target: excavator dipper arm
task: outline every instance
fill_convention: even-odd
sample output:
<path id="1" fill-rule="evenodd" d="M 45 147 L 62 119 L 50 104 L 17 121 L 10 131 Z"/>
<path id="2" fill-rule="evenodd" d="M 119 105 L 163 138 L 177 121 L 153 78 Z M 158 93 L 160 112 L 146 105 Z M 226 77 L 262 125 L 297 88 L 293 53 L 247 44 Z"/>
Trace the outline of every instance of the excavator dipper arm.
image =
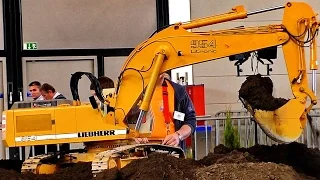
<path id="1" fill-rule="evenodd" d="M 316 15 L 311 7 L 304 3 L 294 2 L 290 2 L 282 6 L 247 13 L 243 6 L 237 6 L 227 13 L 195 20 L 187 23 L 179 23 L 169 26 L 158 32 L 142 43 L 130 54 L 122 69 L 120 74 L 116 93 L 115 116 L 116 120 L 122 125 L 127 126 L 126 119 L 130 110 L 138 104 L 140 109 L 140 115 L 135 125 L 131 130 L 133 136 L 139 136 L 139 130 L 142 118 L 149 109 L 150 100 L 154 91 L 156 81 L 160 73 L 176 68 L 219 59 L 233 55 L 240 54 L 246 52 L 251 52 L 270 47 L 278 46 L 282 46 L 289 79 L 294 98 L 280 108 L 274 111 L 267 111 L 252 109 L 248 103 L 247 107 L 263 130 L 273 139 L 280 142 L 291 142 L 296 140 L 301 134 L 306 122 L 306 114 L 317 102 L 315 94 L 309 89 L 306 68 L 304 47 L 306 42 L 304 42 L 307 32 L 309 33 L 311 46 L 310 47 L 311 56 L 310 65 L 312 69 L 317 69 L 316 56 L 316 42 L 315 38 L 319 27 L 319 22 L 316 21 Z M 233 20 L 245 18 L 250 15 L 282 8 L 285 10 L 281 24 L 261 26 L 204 32 L 191 32 L 187 30 L 201 27 Z M 307 109 L 305 106 L 308 96 L 311 100 L 311 104 Z"/>

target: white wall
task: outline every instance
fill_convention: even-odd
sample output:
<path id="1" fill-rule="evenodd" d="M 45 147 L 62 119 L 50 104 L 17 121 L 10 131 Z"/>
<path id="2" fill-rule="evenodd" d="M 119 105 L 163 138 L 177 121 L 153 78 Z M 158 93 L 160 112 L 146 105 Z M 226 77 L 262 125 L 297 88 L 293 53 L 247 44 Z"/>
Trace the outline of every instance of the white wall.
<path id="1" fill-rule="evenodd" d="M 173 24 L 177 22 L 185 22 L 190 20 L 190 1 L 188 0 L 169 0 L 169 24 Z M 185 79 L 187 78 L 187 84 L 193 84 L 193 66 L 191 65 L 192 66 L 187 66 L 175 69 L 171 71 L 171 78 L 173 81 L 182 83 L 176 80 L 181 77 Z"/>
<path id="2" fill-rule="evenodd" d="M 157 27 L 156 22 L 156 1 L 144 0 L 123 0 L 119 1 L 115 0 L 63 0 L 22 0 L 22 16 L 23 42 L 38 42 L 38 49 L 63 49 L 86 48 L 131 48 L 136 46 L 151 35 Z"/>

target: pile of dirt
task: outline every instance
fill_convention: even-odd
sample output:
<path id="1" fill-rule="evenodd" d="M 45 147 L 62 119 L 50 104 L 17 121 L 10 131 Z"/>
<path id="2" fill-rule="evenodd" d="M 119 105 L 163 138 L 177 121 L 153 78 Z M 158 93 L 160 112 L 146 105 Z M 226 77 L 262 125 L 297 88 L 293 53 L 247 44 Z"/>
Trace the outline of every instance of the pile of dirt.
<path id="1" fill-rule="evenodd" d="M 241 163 L 252 162 L 258 162 L 253 157 L 247 153 L 244 153 L 236 151 L 232 151 L 225 154 L 219 154 L 209 153 L 207 156 L 200 160 L 196 161 L 192 159 L 180 159 L 170 156 L 163 154 L 151 154 L 148 159 L 141 159 L 133 162 L 128 165 L 119 171 L 115 169 L 108 170 L 98 174 L 97 179 L 120 180 L 128 180 L 145 179 L 160 180 L 167 179 L 165 180 L 194 179 L 198 179 L 197 173 L 199 168 L 203 168 L 215 164 Z"/>
<path id="2" fill-rule="evenodd" d="M 64 168 L 51 175 L 37 175 L 29 173 L 23 175 L 13 170 L 0 169 L 1 174 L 0 179 L 35 180 L 51 180 L 56 179 L 87 180 L 91 179 L 102 180 L 132 180 L 143 179 L 160 180 L 201 179 L 257 179 L 255 180 L 270 179 L 305 180 L 320 179 L 320 171 L 317 170 L 320 166 L 320 151 L 308 148 L 304 144 L 293 143 L 287 144 L 269 146 L 257 145 L 249 148 L 229 149 L 222 145 L 217 146 L 214 150 L 205 157 L 197 161 L 192 159 L 180 159 L 164 154 L 157 153 L 151 154 L 148 159 L 140 159 L 132 162 L 120 170 L 114 169 L 107 170 L 101 173 L 95 178 L 92 177 L 91 168 L 91 163 L 78 163 L 72 166 Z"/>
<path id="3" fill-rule="evenodd" d="M 6 169 L 0 168 L 0 180 L 22 180 L 27 178 L 23 178 L 23 176 L 21 174 L 14 170 L 7 170 L 7 167 Z"/>
<path id="4" fill-rule="evenodd" d="M 239 164 L 235 163 L 230 164 L 215 164 L 208 167 L 202 168 L 198 170 L 196 174 L 198 180 L 218 180 L 222 179 L 227 180 L 241 179 L 264 180 L 268 179 L 273 180 L 298 180 L 315 179 L 302 176 L 295 172 L 291 167 L 284 165 L 272 163 L 243 163 Z"/>
<path id="5" fill-rule="evenodd" d="M 67 167 L 66 167 L 57 171 L 56 173 L 52 174 L 44 175 L 46 174 L 38 175 L 34 174 L 30 172 L 31 173 L 24 173 L 22 174 L 20 173 L 21 169 L 18 170 L 18 172 L 14 170 L 0 169 L 0 180 L 52 180 L 62 179 L 75 180 L 87 180 L 92 179 L 93 176 L 91 172 L 91 163 L 77 163 L 71 166 Z"/>
<path id="6" fill-rule="evenodd" d="M 23 161 L 21 160 L 0 160 L 0 169 L 12 170 L 18 172 L 22 171 L 21 170 L 22 165 Z"/>
<path id="7" fill-rule="evenodd" d="M 241 87 L 239 91 L 239 97 L 244 99 L 245 100 L 250 104 L 253 109 L 257 109 L 264 110 L 273 111 L 277 109 L 287 103 L 289 100 L 282 98 L 277 98 L 273 97 L 273 84 L 272 80 L 268 77 L 262 77 L 260 73 L 256 75 L 251 75 L 247 77 L 245 81 L 241 86 Z"/>
<path id="8" fill-rule="evenodd" d="M 288 144 L 282 144 L 269 146 L 263 145 L 256 145 L 252 147 L 248 148 L 242 148 L 236 149 L 236 151 L 245 153 L 249 153 L 251 155 L 257 160 L 261 162 L 271 162 L 279 164 L 284 164 L 292 167 L 296 172 L 310 176 L 320 179 L 320 173 L 319 169 L 320 165 L 320 151 L 317 149 L 313 149 L 309 148 L 304 144 L 295 142 Z M 215 147 L 214 152 L 216 154 L 224 154 L 226 155 L 235 150 L 228 149 L 222 145 Z"/>
<path id="9" fill-rule="evenodd" d="M 246 152 L 243 153 L 235 150 L 230 152 L 221 154 L 217 153 L 211 153 L 211 152 L 206 156 L 198 161 L 196 162 L 200 165 L 209 166 L 214 164 L 229 163 L 239 163 L 254 162 L 258 162 L 253 156 Z"/>
<path id="10" fill-rule="evenodd" d="M 146 159 L 140 159 L 132 162 L 122 169 L 118 171 L 114 169 L 105 171 L 97 175 L 97 179 L 105 179 L 111 177 L 117 177 L 111 180 L 135 180 L 141 179 L 160 180 L 166 179 L 167 180 L 178 180 L 183 179 L 187 180 L 196 179 L 194 175 L 195 171 L 198 166 L 197 162 L 191 159 L 181 159 L 171 156 L 164 154 L 157 153 L 153 153 Z"/>
<path id="11" fill-rule="evenodd" d="M 265 179 L 302 180 L 307 180 L 320 179 L 318 169 L 320 161 L 318 158 L 320 152 L 316 150 L 306 148 L 304 144 L 292 143 L 276 146 L 262 146 L 258 145 L 247 149 L 241 148 L 233 150 L 229 149 L 222 145 L 217 146 L 213 151 L 199 161 L 178 159 L 162 154 L 155 154 L 148 159 L 143 159 L 135 161 L 125 167 L 119 171 L 114 169 L 105 171 L 98 176 L 98 179 L 122 180 L 123 179 L 133 180 L 140 179 L 164 179 L 168 180 L 185 179 L 255 179 L 259 180 Z M 294 158 L 298 156 L 300 158 Z"/>

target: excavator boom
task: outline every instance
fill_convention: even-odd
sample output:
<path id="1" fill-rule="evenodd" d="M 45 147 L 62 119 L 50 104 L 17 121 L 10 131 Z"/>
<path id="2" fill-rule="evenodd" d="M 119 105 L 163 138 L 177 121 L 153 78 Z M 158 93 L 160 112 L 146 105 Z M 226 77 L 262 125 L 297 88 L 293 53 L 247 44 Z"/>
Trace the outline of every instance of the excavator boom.
<path id="1" fill-rule="evenodd" d="M 305 115 L 316 102 L 315 94 L 308 88 L 308 83 L 305 54 L 305 37 L 308 31 L 311 38 L 307 41 L 311 42 L 310 51 L 312 56 L 310 63 L 311 67 L 316 68 L 316 41 L 315 37 L 319 27 L 319 22 L 316 21 L 316 15 L 311 7 L 305 3 L 295 2 L 289 2 L 282 6 L 247 13 L 242 6 L 237 6 L 230 12 L 223 14 L 195 20 L 187 23 L 177 23 L 166 28 L 155 34 L 141 44 L 131 53 L 121 71 L 119 78 L 116 101 L 115 112 L 115 118 L 126 125 L 125 120 L 130 110 L 141 101 L 139 117 L 135 125 L 135 134 L 139 134 L 139 130 L 141 126 L 141 119 L 148 110 L 150 102 L 154 89 L 156 81 L 160 73 L 176 68 L 219 59 L 247 52 L 252 52 L 271 47 L 280 46 L 282 47 L 292 92 L 295 98 L 291 100 L 285 105 L 284 109 L 293 111 L 296 113 L 289 113 L 281 110 L 269 112 L 257 111 L 250 108 L 250 103 L 247 107 L 270 137 L 280 142 L 290 142 L 296 140 L 300 135 L 304 126 Z M 187 31 L 191 29 L 233 20 L 245 18 L 250 15 L 282 8 L 285 10 L 281 24 L 277 24 L 261 26 L 204 32 L 193 32 Z M 305 104 L 307 97 L 310 97 L 312 103 L 305 112 Z M 276 125 L 275 115 L 282 122 L 281 125 Z"/>

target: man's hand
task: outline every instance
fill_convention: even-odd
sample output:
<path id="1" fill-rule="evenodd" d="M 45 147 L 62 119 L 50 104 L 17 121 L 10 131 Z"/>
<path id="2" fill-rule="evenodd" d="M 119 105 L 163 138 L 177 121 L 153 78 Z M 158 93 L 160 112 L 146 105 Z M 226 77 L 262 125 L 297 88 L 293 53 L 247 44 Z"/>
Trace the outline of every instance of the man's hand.
<path id="1" fill-rule="evenodd" d="M 174 134 L 167 135 L 163 141 L 162 144 L 167 145 L 174 146 L 178 146 L 179 144 L 179 137 L 177 133 L 172 133 Z"/>
<path id="2" fill-rule="evenodd" d="M 134 139 L 136 143 L 140 144 L 144 144 L 149 142 L 147 138 L 136 138 Z"/>

